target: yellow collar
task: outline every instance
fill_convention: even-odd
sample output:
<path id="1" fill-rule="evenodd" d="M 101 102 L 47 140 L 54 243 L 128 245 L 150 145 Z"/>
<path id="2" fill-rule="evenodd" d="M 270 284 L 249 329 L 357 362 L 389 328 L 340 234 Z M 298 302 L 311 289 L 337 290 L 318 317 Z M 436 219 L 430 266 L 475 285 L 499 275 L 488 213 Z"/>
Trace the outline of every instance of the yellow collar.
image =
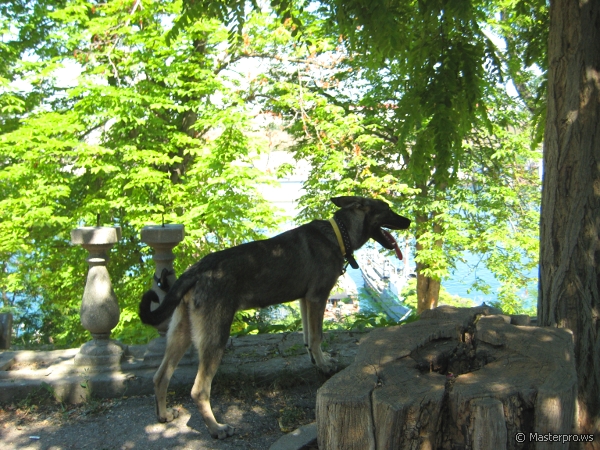
<path id="1" fill-rule="evenodd" d="M 346 251 L 341 234 L 341 233 L 337 224 L 334 218 L 330 218 L 329 221 L 330 222 L 332 226 L 336 236 L 343 256 L 346 256 Z"/>

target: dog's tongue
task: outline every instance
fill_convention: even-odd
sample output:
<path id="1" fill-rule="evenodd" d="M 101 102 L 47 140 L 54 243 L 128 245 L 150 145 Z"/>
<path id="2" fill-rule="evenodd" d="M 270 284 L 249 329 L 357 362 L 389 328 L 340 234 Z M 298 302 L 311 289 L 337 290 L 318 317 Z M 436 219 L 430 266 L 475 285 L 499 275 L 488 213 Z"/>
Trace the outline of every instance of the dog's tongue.
<path id="1" fill-rule="evenodd" d="M 403 260 L 403 256 L 401 251 L 396 240 L 395 239 L 387 230 L 383 229 L 381 229 L 382 232 L 384 236 L 385 236 L 389 243 L 393 245 L 395 252 L 399 260 Z"/>

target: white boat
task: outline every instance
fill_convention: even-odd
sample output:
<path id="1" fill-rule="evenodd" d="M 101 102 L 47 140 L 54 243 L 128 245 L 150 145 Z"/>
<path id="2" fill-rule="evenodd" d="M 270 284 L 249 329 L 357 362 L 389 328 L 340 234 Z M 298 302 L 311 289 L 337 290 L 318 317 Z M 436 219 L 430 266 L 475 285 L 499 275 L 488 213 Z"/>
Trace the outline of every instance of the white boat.
<path id="1" fill-rule="evenodd" d="M 404 269 L 398 268 L 393 265 L 388 257 L 373 250 L 370 250 L 363 253 L 359 263 L 361 272 L 368 292 L 381 307 L 390 318 L 399 321 L 407 317 L 410 313 L 411 309 L 404 305 L 401 296 L 402 290 L 414 275 L 408 269 L 408 262 L 404 259 Z"/>

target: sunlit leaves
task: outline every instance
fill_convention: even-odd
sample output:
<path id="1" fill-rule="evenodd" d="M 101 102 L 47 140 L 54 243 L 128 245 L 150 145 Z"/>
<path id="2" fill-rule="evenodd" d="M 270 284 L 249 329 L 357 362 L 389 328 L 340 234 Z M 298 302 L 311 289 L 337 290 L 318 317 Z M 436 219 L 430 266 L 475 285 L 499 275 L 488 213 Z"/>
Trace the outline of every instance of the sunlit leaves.
<path id="1" fill-rule="evenodd" d="M 331 195 L 354 194 L 385 198 L 391 201 L 396 209 L 413 218 L 419 276 L 437 279 L 446 279 L 466 251 L 478 255 L 504 285 L 497 297 L 515 310 L 518 292 L 533 281 L 524 276 L 537 262 L 537 219 L 539 212 L 539 177 L 533 168 L 541 156 L 530 147 L 532 133 L 528 113 L 505 93 L 503 56 L 484 29 L 497 7 L 491 2 L 414 2 L 370 3 L 356 2 L 322 2 L 319 18 L 331 17 L 330 29 L 340 33 L 339 41 L 346 45 L 335 47 L 339 36 L 323 34 L 312 42 L 324 48 L 336 48 L 335 63 L 324 71 L 314 61 L 298 52 L 301 44 L 294 48 L 295 63 L 271 71 L 267 105 L 283 116 L 297 140 L 296 157 L 310 162 L 311 171 L 305 186 L 302 219 L 321 217 L 331 211 L 327 200 Z"/>
<path id="2" fill-rule="evenodd" d="M 86 269 L 85 251 L 70 244 L 69 230 L 82 225 L 120 225 L 124 238 L 112 249 L 109 270 L 121 307 L 121 321 L 114 332 L 133 343 L 149 338 L 149 333 L 137 320 L 137 304 L 153 270 L 148 248 L 140 242 L 140 228 L 150 223 L 184 223 L 187 239 L 178 247 L 177 272 L 208 252 L 261 237 L 278 222 L 256 188 L 259 183 L 272 181 L 251 164 L 259 150 L 249 137 L 251 112 L 235 78 L 229 78 L 218 69 L 227 56 L 238 59 L 241 55 L 225 45 L 227 32 L 217 21 L 197 20 L 168 45 L 165 36 L 181 6 L 175 2 L 132 2 L 110 1 L 98 5 L 76 0 L 67 2 L 51 2 L 47 31 L 55 51 L 37 54 L 37 43 L 17 42 L 36 58 L 35 63 L 12 59 L 14 75 L 27 63 L 31 81 L 46 78 L 36 102 L 23 103 L 15 93 L 0 95 L 3 117 L 0 141 L 0 204 L 1 208 L 0 253 L 5 263 L 0 279 L 0 289 L 14 298 L 14 306 L 35 302 L 44 318 L 44 332 L 59 345 L 74 345 L 88 338 L 79 323 L 78 312 Z M 54 78 L 54 67 L 77 67 L 70 82 Z M 62 273 L 69 274 L 71 282 L 66 284 Z"/>

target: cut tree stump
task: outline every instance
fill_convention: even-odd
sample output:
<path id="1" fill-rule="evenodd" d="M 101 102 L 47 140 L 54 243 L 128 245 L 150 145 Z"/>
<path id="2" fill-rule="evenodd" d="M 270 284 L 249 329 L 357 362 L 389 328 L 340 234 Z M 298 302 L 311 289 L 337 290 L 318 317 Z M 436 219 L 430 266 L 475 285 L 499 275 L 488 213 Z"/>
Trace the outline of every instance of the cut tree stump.
<path id="1" fill-rule="evenodd" d="M 512 325 L 510 317 L 491 307 L 457 308 L 443 306 L 423 313 L 420 320 L 406 325 L 375 330 L 363 339 L 354 363 L 327 381 L 318 391 L 316 412 L 319 450 L 428 449 L 552 449 L 565 448 L 561 442 L 530 442 L 530 433 L 559 434 L 571 432 L 575 413 L 576 383 L 572 334 L 566 330 Z M 523 323 L 522 318 L 517 316 L 514 320 Z"/>

